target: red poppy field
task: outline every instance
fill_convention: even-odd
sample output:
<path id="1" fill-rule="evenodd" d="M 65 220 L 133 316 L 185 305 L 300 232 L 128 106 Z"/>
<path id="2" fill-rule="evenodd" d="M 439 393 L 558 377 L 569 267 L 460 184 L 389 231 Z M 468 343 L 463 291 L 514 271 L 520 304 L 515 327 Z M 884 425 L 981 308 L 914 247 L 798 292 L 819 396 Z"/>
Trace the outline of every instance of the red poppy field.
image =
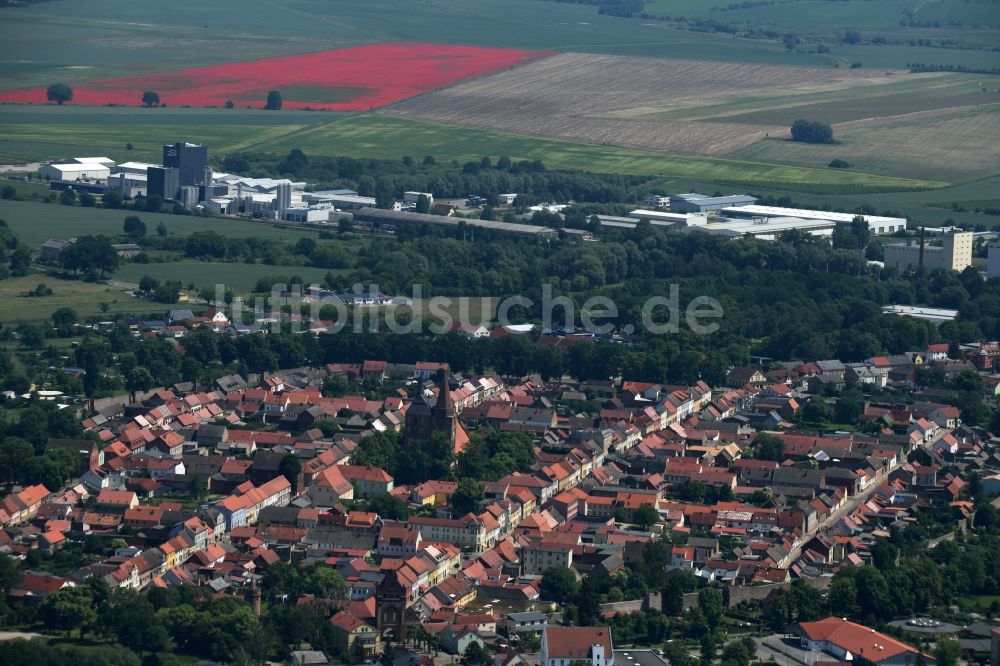
<path id="1" fill-rule="evenodd" d="M 65 81 L 73 87 L 72 104 L 139 106 L 144 91 L 155 91 L 163 104 L 170 106 L 221 107 L 231 100 L 235 106 L 263 106 L 269 90 L 279 90 L 283 99 L 283 108 L 298 109 L 307 108 L 338 111 L 362 111 L 390 104 L 465 80 L 532 61 L 548 54 L 536 51 L 418 43 L 383 43 L 377 44 L 187 69 L 149 75 L 114 78 L 78 83 Z M 0 92 L 0 102 L 19 103 L 46 103 L 46 88 L 33 88 Z"/>

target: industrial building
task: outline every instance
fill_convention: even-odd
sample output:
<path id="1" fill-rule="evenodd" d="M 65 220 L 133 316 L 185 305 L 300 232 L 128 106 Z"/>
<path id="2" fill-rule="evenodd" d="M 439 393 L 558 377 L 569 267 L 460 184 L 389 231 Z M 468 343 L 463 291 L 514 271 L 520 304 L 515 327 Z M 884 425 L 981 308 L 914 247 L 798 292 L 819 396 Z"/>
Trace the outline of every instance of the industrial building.
<path id="1" fill-rule="evenodd" d="M 902 242 L 886 244 L 884 248 L 884 266 L 895 268 L 901 271 L 915 270 L 921 267 L 930 270 L 937 268 L 961 271 L 972 264 L 973 232 L 956 232 L 942 237 L 939 245 L 931 245 L 923 238 L 906 240 Z"/>
<path id="2" fill-rule="evenodd" d="M 928 321 L 937 325 L 948 321 L 952 321 L 958 316 L 958 310 L 939 308 L 934 308 L 919 306 L 913 306 L 897 304 L 882 307 L 883 314 L 894 314 L 900 316 L 907 316 Z"/>
<path id="3" fill-rule="evenodd" d="M 172 145 L 163 145 L 163 168 L 177 168 L 180 186 L 204 185 L 203 179 L 208 162 L 207 147 L 199 144 L 185 143 L 179 142 Z"/>
<path id="4" fill-rule="evenodd" d="M 699 213 L 689 213 L 667 212 L 642 209 L 638 209 L 630 212 L 628 217 L 636 220 L 645 219 L 649 220 L 652 225 L 657 226 L 687 226 L 702 225 L 707 223 L 707 216 Z"/>
<path id="5" fill-rule="evenodd" d="M 821 220 L 839 223 L 850 223 L 858 216 L 862 217 L 868 225 L 870 233 L 874 235 L 885 235 L 907 230 L 907 222 L 906 218 L 889 217 L 859 214 L 768 206 L 749 204 L 750 205 L 731 206 L 720 209 L 719 215 L 730 219 L 781 218 L 797 218 L 809 220 Z"/>
<path id="6" fill-rule="evenodd" d="M 777 240 L 782 233 L 794 230 L 801 231 L 816 236 L 832 236 L 834 229 L 838 226 L 836 222 L 821 220 L 813 220 L 791 217 L 777 217 L 775 218 L 739 219 L 717 218 L 708 224 L 683 227 L 681 231 L 699 232 L 736 238 L 743 237 L 752 237 L 762 240 Z"/>
<path id="7" fill-rule="evenodd" d="M 403 203 L 414 205 L 418 202 L 420 196 L 426 197 L 428 201 L 428 206 L 433 206 L 434 201 L 434 197 L 432 193 L 413 191 L 405 191 L 403 197 Z"/>
<path id="8" fill-rule="evenodd" d="M 147 169 L 147 192 L 149 196 L 158 196 L 164 199 L 173 199 L 177 197 L 180 187 L 180 178 L 179 169 L 159 166 L 154 166 Z"/>
<path id="9" fill-rule="evenodd" d="M 470 227 L 551 239 L 559 237 L 559 230 L 536 225 L 512 223 L 425 214 L 370 208 L 362 208 L 354 213 L 354 222 L 356 226 L 376 233 L 395 234 L 402 226 L 424 224 L 436 226 L 458 227 L 462 222 Z M 571 236 L 585 240 L 592 239 L 592 234 L 583 230 L 567 229 L 564 232 Z"/>
<path id="10" fill-rule="evenodd" d="M 669 207 L 673 212 L 706 213 L 717 211 L 728 207 L 750 205 L 756 203 L 757 198 L 747 195 L 736 195 L 712 197 L 696 193 L 684 193 L 670 196 Z"/>
<path id="11" fill-rule="evenodd" d="M 987 258 L 987 278 L 991 278 L 1000 277 L 1000 241 L 989 242 L 987 249 L 988 251 Z"/>
<path id="12" fill-rule="evenodd" d="M 48 180 L 57 181 L 80 181 L 84 180 L 99 181 L 107 180 L 111 171 L 109 167 L 97 162 L 85 163 L 72 162 L 74 163 L 49 164 L 41 166 L 38 171 L 39 176 Z"/>
<path id="13" fill-rule="evenodd" d="M 669 208 L 670 204 L 670 197 L 666 195 L 648 195 L 643 198 L 643 205 L 654 208 Z"/>

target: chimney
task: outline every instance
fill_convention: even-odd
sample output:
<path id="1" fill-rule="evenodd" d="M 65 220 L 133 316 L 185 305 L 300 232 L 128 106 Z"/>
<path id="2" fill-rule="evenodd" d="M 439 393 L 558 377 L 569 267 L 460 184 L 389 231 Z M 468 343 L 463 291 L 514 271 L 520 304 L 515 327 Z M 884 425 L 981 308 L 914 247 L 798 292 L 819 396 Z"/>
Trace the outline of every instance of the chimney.
<path id="1" fill-rule="evenodd" d="M 924 258 L 925 236 L 925 227 L 921 226 L 920 231 L 920 244 L 919 249 L 918 268 L 922 268 L 924 264 Z"/>

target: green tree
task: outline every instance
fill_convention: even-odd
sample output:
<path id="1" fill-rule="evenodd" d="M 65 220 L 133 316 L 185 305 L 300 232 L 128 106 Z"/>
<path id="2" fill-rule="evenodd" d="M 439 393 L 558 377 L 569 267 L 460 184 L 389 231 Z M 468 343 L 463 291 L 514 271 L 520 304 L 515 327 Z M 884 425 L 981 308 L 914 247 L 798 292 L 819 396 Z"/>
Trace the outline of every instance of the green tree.
<path id="1" fill-rule="evenodd" d="M 118 209 L 122 207 L 124 199 L 121 193 L 115 190 L 108 190 L 102 196 L 101 201 L 103 208 Z"/>
<path id="2" fill-rule="evenodd" d="M 539 592 L 543 599 L 563 604 L 575 598 L 580 587 L 576 574 L 569 568 L 563 566 L 549 567 L 544 572 Z"/>
<path id="3" fill-rule="evenodd" d="M 158 194 L 151 194 L 146 197 L 143 208 L 148 212 L 160 212 L 163 207 L 163 198 Z"/>
<path id="4" fill-rule="evenodd" d="M 160 96 L 154 91 L 145 91 L 142 95 L 142 103 L 144 106 L 151 107 L 160 105 Z"/>
<path id="5" fill-rule="evenodd" d="M 699 604 L 699 608 L 702 612 L 709 627 L 713 631 L 717 628 L 725 611 L 725 606 L 722 591 L 715 587 L 708 587 L 700 589 L 698 593 Z"/>
<path id="6" fill-rule="evenodd" d="M 298 478 L 302 470 L 302 466 L 298 456 L 293 453 L 289 453 L 284 456 L 280 462 L 278 470 L 280 474 L 286 478 L 291 485 L 291 491 L 293 496 L 298 494 Z"/>
<path id="7" fill-rule="evenodd" d="M 462 663 L 468 666 L 489 666 L 493 661 L 491 655 L 482 645 L 479 641 L 473 640 L 466 649 L 463 655 Z"/>
<path id="8" fill-rule="evenodd" d="M 79 635 L 82 640 L 85 631 L 91 627 L 96 620 L 97 616 L 93 606 L 93 601 L 89 588 L 82 586 L 63 588 L 47 596 L 39 608 L 40 615 L 48 627 L 69 631 L 75 628 L 79 629 Z"/>
<path id="9" fill-rule="evenodd" d="M 634 511 L 633 521 L 644 530 L 648 530 L 650 527 L 658 522 L 660 518 L 659 513 L 653 505 L 648 503 L 644 503 L 639 508 Z"/>
<path id="10" fill-rule="evenodd" d="M 455 493 L 451 496 L 450 500 L 453 512 L 459 516 L 463 516 L 471 512 L 478 512 L 479 502 L 483 500 L 485 496 L 483 486 L 475 480 L 469 479 L 462 479 L 459 483 L 458 487 Z"/>
<path id="11" fill-rule="evenodd" d="M 96 207 L 96 197 L 92 194 L 88 192 L 82 192 L 79 196 L 79 202 L 82 207 Z"/>
<path id="12" fill-rule="evenodd" d="M 792 141 L 821 144 L 833 143 L 833 131 L 830 125 L 816 121 L 810 121 L 802 119 L 797 119 L 791 126 Z"/>
<path id="13" fill-rule="evenodd" d="M 69 188 L 70 189 L 64 189 L 60 194 L 60 203 L 63 205 L 71 206 L 75 204 L 77 199 L 76 193 L 73 189 Z"/>
<path id="14" fill-rule="evenodd" d="M 267 93 L 266 103 L 264 108 L 267 110 L 281 110 L 283 102 L 280 92 L 276 90 L 272 90 Z"/>
<path id="15" fill-rule="evenodd" d="M 146 294 L 149 294 L 155 291 L 159 287 L 160 281 L 148 275 L 144 275 L 140 280 L 138 287 L 140 291 Z"/>
<path id="16" fill-rule="evenodd" d="M 936 645 L 933 652 L 937 666 L 958 666 L 961 654 L 960 644 L 957 640 L 946 638 L 942 638 L 936 641 Z"/>
<path id="17" fill-rule="evenodd" d="M 368 510 L 375 513 L 381 518 L 391 520 L 402 521 L 407 519 L 410 513 L 406 502 L 395 496 L 387 494 L 382 494 L 371 498 L 368 502 Z"/>
<path id="18" fill-rule="evenodd" d="M 128 216 L 124 219 L 123 226 L 123 230 L 124 234 L 132 238 L 140 238 L 146 235 L 147 229 L 145 223 L 137 216 Z"/>
<path id="19" fill-rule="evenodd" d="M 168 280 L 157 285 L 153 294 L 153 300 L 159 303 L 170 304 L 178 303 L 180 297 L 181 285 L 180 281 L 176 280 Z"/>
<path id="20" fill-rule="evenodd" d="M 420 194 L 417 199 L 415 208 L 415 212 L 419 213 L 426 214 L 430 212 L 430 199 L 424 194 Z"/>
<path id="21" fill-rule="evenodd" d="M 752 443 L 756 458 L 763 460 L 780 461 L 785 459 L 785 442 L 776 436 L 765 433 L 761 433 L 756 436 Z"/>
<path id="22" fill-rule="evenodd" d="M 48 86 L 47 91 L 47 100 L 56 102 L 58 105 L 62 105 L 67 102 L 73 99 L 73 89 L 68 85 L 64 83 L 53 83 Z"/>

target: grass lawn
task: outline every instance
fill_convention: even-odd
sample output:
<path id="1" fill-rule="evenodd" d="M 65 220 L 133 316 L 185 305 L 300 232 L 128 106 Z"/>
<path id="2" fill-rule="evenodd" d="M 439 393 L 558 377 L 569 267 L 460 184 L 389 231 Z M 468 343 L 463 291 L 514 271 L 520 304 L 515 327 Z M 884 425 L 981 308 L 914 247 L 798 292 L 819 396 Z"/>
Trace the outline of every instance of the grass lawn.
<path id="1" fill-rule="evenodd" d="M 179 261 L 168 263 L 140 264 L 129 263 L 122 266 L 115 272 L 113 279 L 124 282 L 137 283 L 145 275 L 149 275 L 159 280 L 180 280 L 185 287 L 190 283 L 194 283 L 198 289 L 213 288 L 218 284 L 222 284 L 237 293 L 248 293 L 253 289 L 258 279 L 267 276 L 301 277 L 306 285 L 322 283 L 327 272 L 337 274 L 343 271 L 297 266 L 276 266 L 260 264 L 247 264 L 239 262 L 219 262 Z"/>
<path id="2" fill-rule="evenodd" d="M 35 321 L 48 319 L 55 310 L 64 307 L 72 308 L 82 317 L 101 315 L 101 303 L 107 303 L 111 312 L 141 313 L 164 312 L 169 306 L 136 299 L 119 290 L 97 283 L 88 283 L 78 280 L 64 280 L 50 274 L 39 273 L 23 277 L 0 280 L 0 322 Z M 24 297 L 20 295 L 35 288 L 40 283 L 44 283 L 53 290 L 52 296 L 38 297 Z"/>
<path id="3" fill-rule="evenodd" d="M 162 222 L 170 235 L 186 236 L 195 231 L 212 230 L 229 237 L 238 238 L 262 238 L 275 241 L 294 242 L 305 235 L 315 236 L 315 232 L 287 227 L 277 227 L 267 223 L 219 218 L 210 218 L 166 214 L 136 213 L 132 211 L 63 206 L 55 203 L 46 204 L 28 201 L 0 200 L 0 216 L 17 235 L 35 251 L 42 242 L 49 239 L 101 234 L 114 237 L 121 236 L 123 220 L 126 216 L 136 214 L 144 221 L 150 233 L 154 233 L 157 226 Z"/>

